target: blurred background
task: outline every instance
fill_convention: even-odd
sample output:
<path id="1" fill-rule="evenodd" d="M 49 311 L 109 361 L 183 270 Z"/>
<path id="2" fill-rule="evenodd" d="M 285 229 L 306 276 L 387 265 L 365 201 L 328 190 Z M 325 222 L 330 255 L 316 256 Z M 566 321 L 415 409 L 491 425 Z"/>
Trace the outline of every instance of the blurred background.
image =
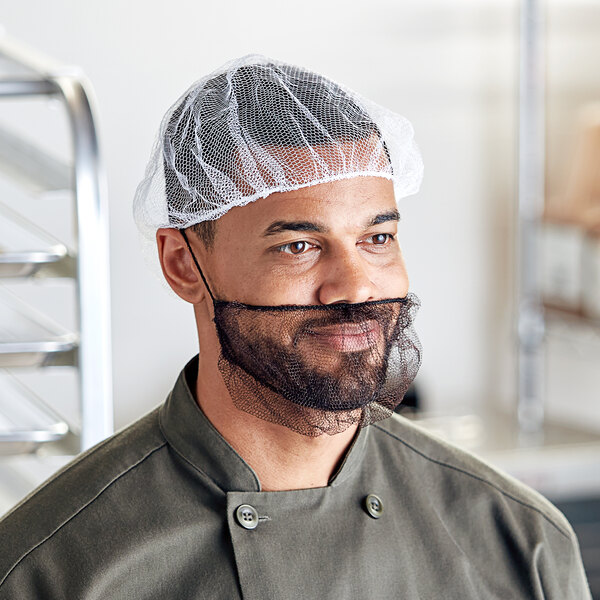
<path id="1" fill-rule="evenodd" d="M 131 208 L 135 188 L 141 179 L 160 120 L 171 103 L 195 80 L 232 58 L 255 51 L 314 69 L 401 113 L 413 123 L 426 168 L 421 193 L 401 201 L 399 238 L 407 261 L 412 289 L 423 302 L 416 324 L 425 351 L 415 390 L 424 422 L 443 435 L 470 447 L 561 503 L 579 502 L 576 517 L 595 529 L 594 553 L 600 548 L 595 499 L 600 496 L 600 234 L 600 134 L 600 3 L 596 0 L 552 0 L 542 4 L 546 21 L 541 30 L 545 83 L 545 208 L 540 240 L 539 286 L 546 302 L 546 332 L 540 349 L 542 398 L 547 423 L 563 427 L 525 436 L 516 427 L 518 250 L 517 205 L 519 98 L 519 2 L 512 0 L 427 0 L 307 1 L 294 5 L 269 0 L 212 2 L 190 1 L 22 0 L 18 3 L 3 2 L 0 20 L 6 35 L 66 65 L 78 65 L 91 83 L 95 94 L 96 122 L 106 177 L 109 218 L 112 397 L 116 430 L 162 403 L 186 361 L 197 352 L 192 308 L 168 292 L 148 269 L 141 256 Z M 0 123 L 60 159 L 72 154 L 68 121 L 63 105 L 55 99 L 13 97 L 0 102 Z M 72 198 L 67 193 L 38 194 L 4 178 L 0 184 L 1 201 L 64 241 L 73 236 Z M 73 282 L 53 283 L 40 279 L 4 281 L 3 286 L 68 329 L 77 328 Z M 73 429 L 80 427 L 76 375 L 51 368 L 30 370 L 23 376 L 29 388 L 49 402 Z M 39 469 L 30 462 L 23 469 Z"/>

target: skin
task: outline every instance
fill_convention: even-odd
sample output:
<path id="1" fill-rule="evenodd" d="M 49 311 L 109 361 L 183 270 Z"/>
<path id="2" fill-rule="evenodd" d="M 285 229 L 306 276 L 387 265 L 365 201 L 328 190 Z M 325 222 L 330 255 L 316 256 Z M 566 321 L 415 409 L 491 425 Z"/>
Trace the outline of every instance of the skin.
<path id="1" fill-rule="evenodd" d="M 259 305 L 356 303 L 381 299 L 403 297 L 408 293 L 408 278 L 397 236 L 397 212 L 392 183 L 384 178 L 362 176 L 274 194 L 244 206 L 233 208 L 218 220 L 213 248 L 209 249 L 189 230 L 188 238 L 215 298 Z M 194 307 L 200 350 L 199 370 L 196 393 L 199 405 L 213 425 L 255 471 L 264 490 L 287 490 L 326 486 L 343 458 L 356 432 L 356 424 L 338 435 L 303 436 L 283 426 L 264 421 L 234 407 L 217 367 L 220 347 L 213 321 L 212 301 L 179 231 L 165 227 L 157 232 L 158 251 L 164 275 L 172 289 Z M 318 341 L 334 351 L 341 351 L 372 333 L 364 333 L 342 325 L 318 332 Z"/>

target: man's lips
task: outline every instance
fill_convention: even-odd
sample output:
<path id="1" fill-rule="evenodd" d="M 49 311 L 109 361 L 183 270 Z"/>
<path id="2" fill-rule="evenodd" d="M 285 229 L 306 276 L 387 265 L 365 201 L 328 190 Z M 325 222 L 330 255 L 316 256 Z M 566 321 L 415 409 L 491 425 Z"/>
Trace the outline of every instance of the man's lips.
<path id="1" fill-rule="evenodd" d="M 370 320 L 357 323 L 342 323 L 333 325 L 315 326 L 309 329 L 305 332 L 319 343 L 341 352 L 352 352 L 363 351 L 374 347 L 377 343 L 381 335 L 381 330 L 378 322 L 374 320 Z"/>

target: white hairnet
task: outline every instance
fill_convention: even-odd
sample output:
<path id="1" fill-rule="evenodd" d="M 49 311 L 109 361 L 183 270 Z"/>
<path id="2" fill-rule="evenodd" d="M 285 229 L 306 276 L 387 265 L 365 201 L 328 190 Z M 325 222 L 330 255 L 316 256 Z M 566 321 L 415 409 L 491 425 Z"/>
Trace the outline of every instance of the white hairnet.
<path id="1" fill-rule="evenodd" d="M 145 243 L 145 252 L 156 255 L 155 232 L 160 227 L 186 228 L 203 221 L 217 219 L 233 207 L 241 206 L 270 194 L 357 176 L 380 176 L 393 181 L 397 200 L 418 191 L 423 171 L 421 158 L 413 138 L 413 129 L 408 120 L 315 73 L 259 55 L 250 55 L 231 62 L 196 82 L 176 101 L 163 118 L 145 175 L 136 192 L 134 202 L 134 218 Z"/>

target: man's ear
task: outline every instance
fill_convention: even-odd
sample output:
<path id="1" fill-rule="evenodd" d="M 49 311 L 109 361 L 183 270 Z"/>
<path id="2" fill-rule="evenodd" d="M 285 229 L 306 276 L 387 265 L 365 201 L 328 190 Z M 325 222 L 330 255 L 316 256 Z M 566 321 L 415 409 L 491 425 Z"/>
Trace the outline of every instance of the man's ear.
<path id="1" fill-rule="evenodd" d="M 159 258 L 163 274 L 169 285 L 179 297 L 192 304 L 197 304 L 206 298 L 207 291 L 183 237 L 179 230 L 172 228 L 159 228 L 156 233 L 156 239 Z"/>

